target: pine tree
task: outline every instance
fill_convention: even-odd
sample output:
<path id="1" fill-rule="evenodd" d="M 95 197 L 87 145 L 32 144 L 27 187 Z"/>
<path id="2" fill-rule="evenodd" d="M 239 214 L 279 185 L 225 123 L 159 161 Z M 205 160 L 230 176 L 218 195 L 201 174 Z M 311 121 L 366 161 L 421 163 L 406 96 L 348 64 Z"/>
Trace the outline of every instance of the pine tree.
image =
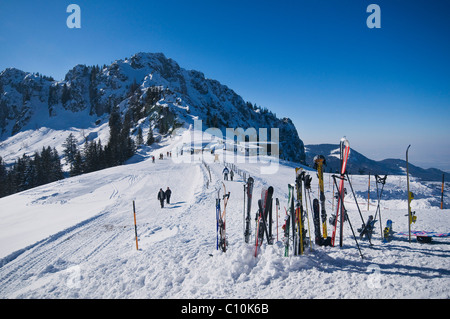
<path id="1" fill-rule="evenodd" d="M 87 173 L 95 171 L 99 168 L 97 166 L 98 164 L 98 160 L 97 145 L 95 141 L 88 142 L 86 139 L 83 152 L 84 156 L 84 172 Z"/>
<path id="2" fill-rule="evenodd" d="M 55 147 L 52 151 L 51 154 L 51 169 L 49 173 L 50 173 L 50 181 L 52 182 L 60 180 L 64 178 L 64 175 L 62 170 L 62 166 L 60 161 L 60 157 Z"/>
<path id="3" fill-rule="evenodd" d="M 136 141 L 137 146 L 141 146 L 140 145 L 144 144 L 143 138 L 143 134 L 142 129 L 140 126 L 138 129 Z"/>
<path id="4" fill-rule="evenodd" d="M 149 130 L 147 135 L 147 139 L 146 143 L 148 146 L 152 145 L 155 141 L 153 134 L 153 131 L 150 123 Z"/>
<path id="5" fill-rule="evenodd" d="M 73 165 L 71 168 L 70 172 L 70 176 L 75 176 L 80 175 L 84 173 L 84 166 L 83 159 L 81 153 L 81 151 L 77 151 L 76 156 L 75 154 Z"/>
<path id="6" fill-rule="evenodd" d="M 6 189 L 7 183 L 7 173 L 6 166 L 1 156 L 0 157 L 0 197 L 6 196 L 7 194 L 7 187 Z"/>
<path id="7" fill-rule="evenodd" d="M 7 182 L 6 186 L 7 190 L 7 194 L 6 195 L 14 194 L 14 193 L 18 192 L 18 176 L 17 165 L 17 161 L 16 161 L 11 169 L 8 171 L 7 176 Z"/>
<path id="8" fill-rule="evenodd" d="M 40 161 L 39 166 L 36 167 L 38 176 L 40 176 L 40 180 L 38 182 L 39 186 L 40 185 L 46 184 L 52 181 L 50 177 L 49 172 L 51 172 L 52 162 L 52 152 L 50 147 L 45 148 L 44 146 L 40 154 Z"/>
<path id="9" fill-rule="evenodd" d="M 114 108 L 110 115 L 109 121 L 110 133 L 109 141 L 105 149 L 105 153 L 106 159 L 108 166 L 114 166 L 119 165 L 120 161 L 119 151 L 120 147 L 120 141 L 121 125 L 122 127 L 120 115 L 118 112 L 117 108 Z"/>
<path id="10" fill-rule="evenodd" d="M 107 165 L 105 157 L 105 152 L 101 142 L 101 140 L 100 138 L 97 144 L 97 168 L 98 170 L 103 169 L 107 167 Z"/>
<path id="11" fill-rule="evenodd" d="M 75 159 L 75 157 L 78 151 L 78 145 L 77 147 L 78 142 L 76 138 L 74 137 L 72 133 L 70 133 L 70 134 L 63 145 L 64 149 L 64 154 L 66 158 L 66 160 L 70 165 L 70 169 L 72 169 L 73 163 Z"/>
<path id="12" fill-rule="evenodd" d="M 125 116 L 120 135 L 120 153 L 121 155 L 119 164 L 123 164 L 129 158 L 134 155 L 135 151 L 135 144 L 132 138 L 131 137 L 130 133 L 132 125 L 131 124 L 131 113 L 127 112 Z"/>
<path id="13" fill-rule="evenodd" d="M 135 144 L 130 134 L 131 130 L 131 113 L 126 113 L 124 121 L 122 124 L 120 114 L 115 110 L 111 113 L 109 122 L 110 126 L 110 138 L 108 143 L 105 149 L 105 156 L 108 166 L 115 166 L 123 164 L 126 160 L 133 156 L 136 150 Z"/>
<path id="14" fill-rule="evenodd" d="M 17 190 L 18 192 L 26 190 L 32 187 L 33 187 L 32 182 L 32 178 L 33 172 L 32 165 L 30 157 L 25 154 L 23 154 L 23 156 L 17 160 L 16 164 L 14 165 L 14 169 L 16 173 L 16 178 Z"/>
<path id="15" fill-rule="evenodd" d="M 33 163 L 34 167 L 34 171 L 33 182 L 34 186 L 38 186 L 44 184 L 41 182 L 43 179 L 43 175 L 46 174 L 37 168 L 41 166 L 41 157 L 39 153 L 39 152 L 36 151 L 34 155 L 34 159 Z"/>

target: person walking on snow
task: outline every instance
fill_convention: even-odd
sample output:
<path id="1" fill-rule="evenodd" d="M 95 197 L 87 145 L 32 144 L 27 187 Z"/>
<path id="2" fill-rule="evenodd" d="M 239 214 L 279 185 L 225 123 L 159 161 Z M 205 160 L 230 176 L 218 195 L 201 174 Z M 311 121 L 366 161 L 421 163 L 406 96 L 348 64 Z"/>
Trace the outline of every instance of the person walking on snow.
<path id="1" fill-rule="evenodd" d="M 160 201 L 161 207 L 162 208 L 164 208 L 165 193 L 162 189 L 161 187 L 159 193 L 158 191 L 158 195 L 157 199 Z"/>
<path id="2" fill-rule="evenodd" d="M 168 186 L 166 192 L 165 190 L 165 195 L 167 202 L 167 204 L 170 204 L 170 199 L 172 191 L 171 191 L 169 187 Z"/>
<path id="3" fill-rule="evenodd" d="M 225 167 L 223 171 L 224 179 L 224 180 L 228 180 L 228 175 L 229 171 L 227 167 Z"/>

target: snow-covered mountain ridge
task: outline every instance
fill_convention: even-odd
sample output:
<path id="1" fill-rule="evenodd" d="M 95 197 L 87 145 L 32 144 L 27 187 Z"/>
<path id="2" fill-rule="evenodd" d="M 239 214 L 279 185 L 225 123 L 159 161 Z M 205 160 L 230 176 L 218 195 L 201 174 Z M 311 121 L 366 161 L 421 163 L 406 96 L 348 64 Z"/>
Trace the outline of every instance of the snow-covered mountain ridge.
<path id="1" fill-rule="evenodd" d="M 119 109 L 122 115 L 129 114 L 135 130 L 140 126 L 144 131 L 150 126 L 162 135 L 168 134 L 178 127 L 191 125 L 194 119 L 202 119 L 204 128 L 216 127 L 225 132 L 225 128 L 279 128 L 280 140 L 280 158 L 292 161 L 304 162 L 304 146 L 292 121 L 287 118 L 279 119 L 270 111 L 247 102 L 231 89 L 215 80 L 208 79 L 199 71 L 182 69 L 174 60 L 167 58 L 161 53 L 138 53 L 129 58 L 115 61 L 111 64 L 102 67 L 94 66 L 77 65 L 67 73 L 64 80 L 56 81 L 52 78 L 11 68 L 6 69 L 0 73 L 0 140 L 4 140 L 21 132 L 43 128 L 60 129 L 78 128 L 86 130 L 86 135 L 108 121 L 107 117 L 114 108 Z"/>

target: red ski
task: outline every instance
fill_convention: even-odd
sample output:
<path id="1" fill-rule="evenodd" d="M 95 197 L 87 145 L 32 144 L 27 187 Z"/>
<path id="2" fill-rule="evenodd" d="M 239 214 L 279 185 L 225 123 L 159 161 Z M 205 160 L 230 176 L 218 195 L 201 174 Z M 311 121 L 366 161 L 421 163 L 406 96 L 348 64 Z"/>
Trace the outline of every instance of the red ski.
<path id="1" fill-rule="evenodd" d="M 342 158 L 341 174 L 340 185 L 338 190 L 339 194 L 338 198 L 337 209 L 335 218 L 333 231 L 331 239 L 331 244 L 334 248 L 335 244 L 335 240 L 337 225 L 339 217 L 339 212 L 341 209 L 341 241 L 342 239 L 342 232 L 344 220 L 344 213 L 341 208 L 341 204 L 340 200 L 341 196 L 343 199 L 344 185 L 344 177 L 346 170 L 347 163 L 349 156 L 350 150 L 350 146 L 348 141 L 345 137 L 340 140 L 341 150 L 341 160 Z"/>

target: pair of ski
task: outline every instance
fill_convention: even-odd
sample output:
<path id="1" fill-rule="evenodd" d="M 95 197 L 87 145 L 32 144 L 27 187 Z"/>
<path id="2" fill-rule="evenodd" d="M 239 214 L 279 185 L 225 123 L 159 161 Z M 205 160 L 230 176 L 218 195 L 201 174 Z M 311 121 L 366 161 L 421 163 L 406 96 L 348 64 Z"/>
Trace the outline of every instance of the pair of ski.
<path id="1" fill-rule="evenodd" d="M 272 229 L 271 225 L 272 223 L 272 201 L 274 189 L 271 185 L 270 187 L 261 189 L 261 199 L 258 200 L 258 209 L 255 220 L 256 221 L 255 244 L 255 257 L 257 257 L 258 251 L 264 240 L 264 235 L 266 235 L 268 244 L 273 244 Z M 246 184 L 244 187 L 244 219 L 245 223 L 244 228 L 244 239 L 246 243 L 250 243 L 251 231 L 251 208 L 253 193 L 254 181 L 253 177 L 249 177 Z"/>
<path id="2" fill-rule="evenodd" d="M 270 187 L 262 189 L 261 194 L 261 199 L 258 200 L 258 211 L 255 218 L 256 224 L 255 250 L 255 257 L 257 257 L 258 251 L 262 244 L 264 240 L 264 234 L 266 237 L 268 245 L 273 245 L 272 228 L 271 226 L 272 222 L 272 201 L 274 189 L 271 185 Z"/>
<path id="3" fill-rule="evenodd" d="M 306 241 L 306 232 L 304 226 L 303 197 L 303 182 L 305 178 L 304 171 L 300 168 L 296 168 L 296 176 L 295 185 L 288 184 L 288 200 L 289 214 L 286 210 L 286 218 L 284 228 L 285 257 L 289 256 L 290 242 L 292 239 L 292 249 L 294 255 L 301 255 L 303 254 Z M 295 201 L 295 191 L 298 198 Z M 292 236 L 290 236 L 290 232 L 292 232 Z"/>
<path id="4" fill-rule="evenodd" d="M 319 191 L 320 205 L 317 198 L 313 200 L 313 217 L 315 232 L 315 241 L 316 245 L 323 246 L 331 246 L 331 237 L 328 237 L 327 224 L 327 216 L 325 206 L 325 195 L 324 191 L 323 170 L 323 166 L 327 165 L 324 155 L 319 155 L 314 158 L 314 169 L 316 169 L 319 181 Z M 322 220 L 322 234 L 320 227 L 320 217 Z"/>
<path id="5" fill-rule="evenodd" d="M 341 139 L 340 148 L 341 166 L 340 183 L 338 189 L 338 195 L 337 210 L 334 219 L 334 226 L 331 238 L 331 245 L 335 247 L 335 242 L 337 226 L 339 218 L 340 217 L 340 225 L 341 223 L 340 232 L 340 245 L 342 248 L 343 242 L 343 227 L 346 213 L 344 209 L 344 182 L 345 178 L 344 177 L 346 170 L 347 163 L 349 156 L 350 151 L 350 147 L 349 143 L 346 138 Z M 341 216 L 338 215 L 341 211 Z"/>
<path id="6" fill-rule="evenodd" d="M 332 176 L 337 189 L 338 189 L 338 197 L 337 208 L 336 213 L 334 217 L 334 225 L 332 234 L 331 239 L 331 246 L 335 247 L 335 242 L 338 220 L 340 223 L 340 247 L 344 246 L 343 245 L 343 232 L 344 222 L 347 221 L 350 226 L 355 241 L 361 258 L 363 258 L 363 256 L 357 240 L 356 236 L 349 218 L 346 211 L 344 204 L 344 195 L 345 193 L 344 182 L 346 179 L 346 170 L 350 152 L 350 145 L 347 139 L 345 137 L 340 140 L 340 148 L 341 170 L 339 178 L 335 175 Z M 337 185 L 336 179 L 339 179 L 339 188 Z M 347 178 L 348 180 L 348 173 Z M 353 193 L 353 186 L 352 191 Z"/>
<path id="7" fill-rule="evenodd" d="M 230 192 L 226 193 L 226 187 L 224 183 L 222 183 L 224 190 L 218 189 L 218 196 L 216 199 L 216 236 L 217 240 L 216 249 L 221 251 L 226 252 L 228 243 L 226 236 L 226 224 L 225 220 L 226 216 L 226 209 L 228 201 L 230 196 Z M 221 200 L 223 200 L 224 207 L 222 212 L 221 210 Z"/>

